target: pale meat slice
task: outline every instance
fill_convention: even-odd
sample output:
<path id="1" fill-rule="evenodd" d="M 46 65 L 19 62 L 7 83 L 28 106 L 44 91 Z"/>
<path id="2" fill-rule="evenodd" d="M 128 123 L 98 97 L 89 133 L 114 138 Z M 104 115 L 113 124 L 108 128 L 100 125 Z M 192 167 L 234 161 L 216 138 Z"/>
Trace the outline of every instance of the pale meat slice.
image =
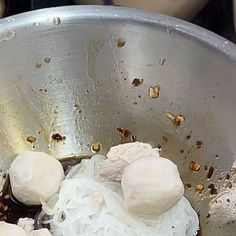
<path id="1" fill-rule="evenodd" d="M 122 175 L 125 168 L 127 166 L 134 161 L 141 158 L 149 156 L 154 156 L 159 157 L 159 153 L 160 149 L 154 148 L 149 144 L 140 142 L 132 142 L 134 143 L 130 143 L 122 144 L 112 147 L 111 148 L 107 155 L 108 159 L 100 164 L 97 170 L 98 175 L 99 175 L 109 180 L 113 181 L 120 182 L 121 180 Z"/>
<path id="2" fill-rule="evenodd" d="M 98 172 L 100 176 L 109 180 L 117 182 L 120 182 L 121 180 L 122 175 L 125 168 L 129 163 L 121 159 L 113 160 L 111 160 L 107 159 L 106 161 L 102 162 L 99 166 Z"/>
<path id="3" fill-rule="evenodd" d="M 134 143 L 130 143 L 122 144 L 112 147 L 111 148 L 107 155 L 108 159 L 111 160 L 116 160 L 121 159 L 129 163 L 133 162 L 133 161 L 146 156 L 158 156 L 159 158 L 159 151 L 161 151 L 157 148 L 153 148 L 150 144 L 139 142 L 132 142 Z"/>

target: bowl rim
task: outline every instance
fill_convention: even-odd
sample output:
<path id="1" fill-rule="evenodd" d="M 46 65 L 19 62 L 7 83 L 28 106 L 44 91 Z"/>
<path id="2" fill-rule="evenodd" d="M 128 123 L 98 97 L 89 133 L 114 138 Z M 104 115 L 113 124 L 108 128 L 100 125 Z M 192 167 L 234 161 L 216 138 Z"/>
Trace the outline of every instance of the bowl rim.
<path id="1" fill-rule="evenodd" d="M 59 18 L 61 23 L 69 20 L 75 23 L 93 21 L 99 21 L 103 22 L 108 21 L 113 21 L 126 23 L 130 23 L 155 27 L 164 28 L 169 33 L 176 32 L 192 39 L 217 51 L 234 60 L 236 60 L 236 44 L 206 29 L 186 21 L 173 17 L 162 14 L 130 8 L 117 6 L 79 5 L 75 6 L 67 6 L 47 8 L 27 12 L 0 19 L 0 36 L 10 30 L 16 33 L 22 29 L 27 30 L 36 26 L 46 26 L 48 27 L 53 26 L 52 19 Z"/>

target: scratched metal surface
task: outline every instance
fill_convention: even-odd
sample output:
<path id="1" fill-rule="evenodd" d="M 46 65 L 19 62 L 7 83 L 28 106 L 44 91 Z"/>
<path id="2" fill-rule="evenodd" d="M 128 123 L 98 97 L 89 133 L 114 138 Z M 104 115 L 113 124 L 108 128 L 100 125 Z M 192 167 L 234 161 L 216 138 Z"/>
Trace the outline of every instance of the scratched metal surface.
<path id="1" fill-rule="evenodd" d="M 236 225 L 221 217 L 222 213 L 219 209 L 214 217 L 208 217 L 209 202 L 212 198 L 208 186 L 213 184 L 218 194 L 234 185 L 234 177 L 230 170 L 235 157 L 235 137 L 236 129 L 235 122 L 236 84 L 235 75 L 236 47 L 228 41 L 199 27 L 177 19 L 124 8 L 100 7 L 64 7 L 37 11 L 0 20 L 0 166 L 2 174 L 6 172 L 15 155 L 27 149 L 45 151 L 59 158 L 75 155 L 90 154 L 92 144 L 100 142 L 104 154 L 111 146 L 121 142 L 116 128 L 125 128 L 130 130 L 137 140 L 150 143 L 156 146 L 161 145 L 163 156 L 171 159 L 178 165 L 183 181 L 186 185 L 186 195 L 200 215 L 203 236 L 219 235 L 224 236 L 235 236 Z M 168 112 L 185 117 L 185 121 L 178 127 L 165 116 Z M 149 98 L 149 88 L 159 85 L 160 93 L 158 98 Z M 191 160 L 197 162 L 202 166 L 198 172 L 194 172 L 188 168 Z M 200 182 L 205 188 L 202 194 L 196 193 L 196 186 Z M 136 77 L 144 82 L 136 88 L 132 83 Z M 52 139 L 53 133 L 66 137 L 60 141 Z M 214 168 L 212 177 L 207 180 L 207 173 Z M 36 142 L 29 142 L 29 136 L 36 137 Z M 227 207 L 227 203 L 223 213 L 232 210 L 231 206 Z"/>

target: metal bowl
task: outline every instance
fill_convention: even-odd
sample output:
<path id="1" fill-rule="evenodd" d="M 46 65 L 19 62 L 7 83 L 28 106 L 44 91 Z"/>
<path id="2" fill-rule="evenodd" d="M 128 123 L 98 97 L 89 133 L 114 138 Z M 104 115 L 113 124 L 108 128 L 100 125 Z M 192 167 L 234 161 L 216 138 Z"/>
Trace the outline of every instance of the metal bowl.
<path id="1" fill-rule="evenodd" d="M 91 145 L 99 143 L 103 154 L 113 145 L 134 140 L 150 143 L 155 146 L 161 146 L 163 156 L 171 159 L 177 164 L 186 187 L 186 195 L 200 216 L 201 221 L 202 235 L 234 236 L 236 231 L 236 224 L 221 216 L 235 209 L 227 202 L 225 212 L 219 210 L 216 217 L 209 217 L 209 201 L 234 185 L 234 176 L 231 170 L 232 164 L 235 159 L 235 139 L 236 127 L 235 123 L 236 85 L 235 75 L 236 47 L 228 41 L 210 32 L 186 22 L 173 18 L 125 8 L 89 6 L 45 9 L 0 20 L 0 164 L 2 176 L 6 172 L 15 155 L 27 149 L 38 150 L 48 152 L 58 158 L 78 155 L 91 154 Z M 202 184 L 204 189 L 200 195 L 197 184 Z"/>

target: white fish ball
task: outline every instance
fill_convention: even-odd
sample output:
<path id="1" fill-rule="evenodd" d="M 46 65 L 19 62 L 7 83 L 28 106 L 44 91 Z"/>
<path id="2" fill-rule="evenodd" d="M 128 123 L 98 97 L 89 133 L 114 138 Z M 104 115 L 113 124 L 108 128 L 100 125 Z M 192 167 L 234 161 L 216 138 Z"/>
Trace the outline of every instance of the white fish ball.
<path id="1" fill-rule="evenodd" d="M 25 204 L 30 205 L 37 205 L 41 204 L 40 199 L 48 200 L 52 196 L 59 191 L 60 184 L 64 177 L 64 173 L 63 168 L 61 164 L 58 160 L 51 156 L 45 153 L 41 152 L 25 151 L 17 156 L 10 166 L 9 173 L 11 186 L 13 194 L 17 200 Z"/>
<path id="2" fill-rule="evenodd" d="M 153 156 L 149 156 L 136 160 L 126 167 L 123 174 L 122 178 L 121 183 L 122 188 L 126 205 L 129 211 L 139 216 L 147 218 L 151 218 L 156 217 L 160 215 L 173 207 L 182 197 L 184 193 L 184 187 L 179 175 L 177 167 L 174 163 L 167 159 L 160 157 Z"/>

